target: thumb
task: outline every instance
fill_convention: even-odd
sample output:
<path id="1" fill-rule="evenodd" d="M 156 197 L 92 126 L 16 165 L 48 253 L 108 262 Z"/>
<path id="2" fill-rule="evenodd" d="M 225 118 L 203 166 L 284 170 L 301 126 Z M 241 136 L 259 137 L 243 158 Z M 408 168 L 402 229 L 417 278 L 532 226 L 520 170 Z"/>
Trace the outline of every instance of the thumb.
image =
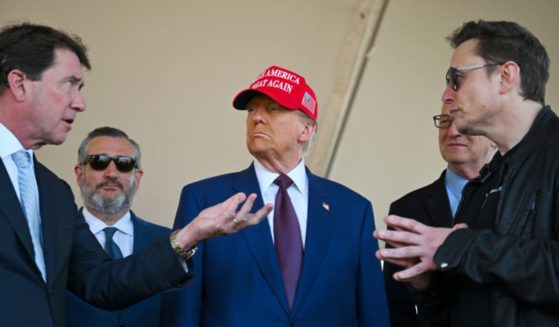
<path id="1" fill-rule="evenodd" d="M 457 223 L 459 224 L 455 224 L 452 229 L 454 230 L 468 228 L 468 225 L 464 223 Z"/>

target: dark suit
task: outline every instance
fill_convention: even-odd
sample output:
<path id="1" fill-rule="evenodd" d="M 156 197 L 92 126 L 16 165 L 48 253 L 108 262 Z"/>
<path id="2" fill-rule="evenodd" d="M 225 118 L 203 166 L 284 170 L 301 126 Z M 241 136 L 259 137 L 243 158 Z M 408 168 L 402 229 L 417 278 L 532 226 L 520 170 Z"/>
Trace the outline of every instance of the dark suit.
<path id="1" fill-rule="evenodd" d="M 189 277 L 184 271 L 166 237 L 140 255 L 121 260 L 113 261 L 104 251 L 90 231 L 86 222 L 77 212 L 70 187 L 44 166 L 35 161 L 35 173 L 38 186 L 42 224 L 43 246 L 47 276 L 46 285 L 34 261 L 33 247 L 26 220 L 13 186 L 2 161 L 0 162 L 0 326 L 53 326 L 60 327 L 65 325 L 65 292 L 67 288 L 81 297 L 108 309 L 119 309 L 152 294 L 174 286 L 182 285 Z"/>
<path id="2" fill-rule="evenodd" d="M 97 308 L 87 303 L 68 291 L 66 295 L 67 313 L 67 323 L 69 327 L 100 327 L 98 326 L 108 327 L 112 326 L 119 327 L 155 327 L 159 326 L 161 301 L 161 295 L 156 295 L 152 296 L 136 304 L 119 311 L 108 311 Z M 133 253 L 139 252 L 156 241 L 169 235 L 171 229 L 148 222 L 139 218 L 132 211 L 130 216 L 133 226 L 134 240 L 133 249 Z"/>
<path id="3" fill-rule="evenodd" d="M 170 295 L 171 299 L 165 293 L 163 311 L 163 326 L 268 326 L 389 326 L 388 315 L 380 265 L 374 254 L 378 246 L 371 234 L 374 227 L 371 203 L 356 193 L 337 183 L 313 175 L 307 170 L 309 185 L 309 199 L 307 228 L 302 271 L 292 310 L 288 306 L 268 221 L 264 220 L 258 225 L 229 237 L 212 239 L 200 245 L 200 249 L 194 260 L 194 265 L 200 273 L 195 280 L 193 286 Z M 243 171 L 211 178 L 188 185 L 183 189 L 174 227 L 183 226 L 193 219 L 199 211 L 223 200 L 237 192 L 257 193 L 256 207 L 262 207 L 261 193 L 253 166 Z"/>
<path id="4" fill-rule="evenodd" d="M 445 179 L 445 173 L 444 171 L 436 181 L 429 185 L 411 192 L 391 204 L 389 213 L 409 218 L 414 218 L 425 225 L 440 227 L 451 227 L 453 223 L 452 214 L 444 181 Z M 415 312 L 415 304 L 407 289 L 406 284 L 395 281 L 392 276 L 396 272 L 403 268 L 385 261 L 384 266 L 384 278 L 388 301 L 392 326 L 421 326 L 420 320 L 421 315 L 418 317 Z"/>

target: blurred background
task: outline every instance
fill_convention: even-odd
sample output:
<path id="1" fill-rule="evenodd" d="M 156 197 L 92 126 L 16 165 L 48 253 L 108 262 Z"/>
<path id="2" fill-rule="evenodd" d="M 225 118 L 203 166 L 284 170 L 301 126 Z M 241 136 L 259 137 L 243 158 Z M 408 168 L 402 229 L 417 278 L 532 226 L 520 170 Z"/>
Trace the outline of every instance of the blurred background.
<path id="1" fill-rule="evenodd" d="M 534 33 L 546 47 L 551 59 L 551 77 L 547 90 L 547 104 L 558 107 L 557 81 L 559 57 L 559 40 L 552 35 L 559 29 L 559 0 L 434 0 L 426 1 L 404 0 L 236 0 L 84 1 L 58 0 L 43 1 L 21 0 L 16 1 L 0 0 L 0 21 L 2 25 L 26 21 L 50 25 L 80 36 L 88 47 L 93 69 L 86 74 L 86 86 L 83 92 L 88 104 L 87 110 L 79 116 L 66 142 L 60 146 L 47 146 L 37 152 L 38 158 L 71 185 L 81 206 L 73 172 L 79 143 L 91 129 L 107 125 L 123 129 L 142 146 L 144 177 L 133 208 L 139 216 L 167 226 L 172 225 L 182 185 L 204 178 L 246 168 L 252 159 L 245 147 L 245 112 L 233 110 L 231 103 L 236 93 L 249 85 L 262 70 L 271 65 L 278 65 L 302 74 L 317 93 L 319 105 L 319 126 L 316 144 L 306 161 L 314 172 L 344 184 L 371 200 L 378 227 L 392 202 L 406 193 L 436 179 L 445 165 L 438 152 L 437 133 L 430 117 L 440 112 L 444 78 L 452 51 L 445 37 L 467 20 L 514 20 Z"/>

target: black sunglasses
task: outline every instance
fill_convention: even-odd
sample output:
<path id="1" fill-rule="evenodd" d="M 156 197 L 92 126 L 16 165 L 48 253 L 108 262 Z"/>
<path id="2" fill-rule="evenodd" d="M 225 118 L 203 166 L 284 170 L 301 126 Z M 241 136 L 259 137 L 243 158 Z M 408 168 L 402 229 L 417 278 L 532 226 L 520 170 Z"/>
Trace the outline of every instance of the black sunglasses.
<path id="1" fill-rule="evenodd" d="M 128 156 L 121 156 L 111 157 L 107 155 L 103 154 L 97 154 L 95 155 L 88 155 L 83 163 L 83 165 L 89 164 L 94 170 L 101 171 L 105 169 L 109 166 L 111 161 L 113 161 L 118 171 L 123 172 L 123 173 L 132 171 L 134 168 L 138 168 L 136 159 Z"/>
<path id="2" fill-rule="evenodd" d="M 483 64 L 475 65 L 460 67 L 450 67 L 446 74 L 446 86 L 450 85 L 454 91 L 457 91 L 460 87 L 462 83 L 463 78 L 462 74 L 468 71 L 495 66 L 502 65 L 502 63 L 493 63 L 489 64 Z"/>

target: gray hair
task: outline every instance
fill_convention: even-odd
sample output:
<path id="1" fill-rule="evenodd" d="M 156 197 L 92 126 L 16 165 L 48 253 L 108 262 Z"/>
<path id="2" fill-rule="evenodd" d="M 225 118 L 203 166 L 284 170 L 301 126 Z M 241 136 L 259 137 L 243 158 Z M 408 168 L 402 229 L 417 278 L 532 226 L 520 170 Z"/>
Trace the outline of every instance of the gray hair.
<path id="1" fill-rule="evenodd" d="M 318 122 L 309 117 L 309 116 L 300 110 L 295 111 L 301 119 L 303 123 L 308 124 L 315 126 L 315 129 L 312 136 L 311 136 L 310 140 L 305 143 L 303 149 L 303 157 L 307 156 L 310 152 L 314 143 L 318 128 Z"/>

